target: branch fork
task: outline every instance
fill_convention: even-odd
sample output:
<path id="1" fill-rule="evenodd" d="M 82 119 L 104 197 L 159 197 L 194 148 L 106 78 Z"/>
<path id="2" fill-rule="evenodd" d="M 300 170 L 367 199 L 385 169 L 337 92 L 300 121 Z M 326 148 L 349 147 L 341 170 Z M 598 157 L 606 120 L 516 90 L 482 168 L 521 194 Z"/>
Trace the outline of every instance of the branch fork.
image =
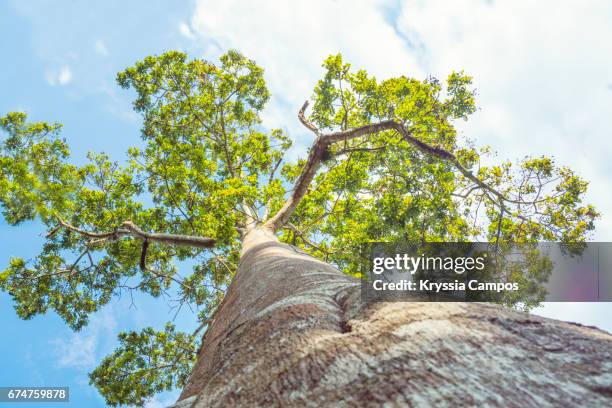
<path id="1" fill-rule="evenodd" d="M 330 146 L 335 143 L 351 140 L 362 136 L 374 134 L 389 130 L 393 130 L 399 133 L 404 140 L 427 155 L 432 156 L 451 163 L 462 175 L 476 184 L 476 186 L 484 190 L 488 198 L 501 209 L 505 211 L 505 203 L 517 202 L 508 198 L 500 192 L 478 178 L 461 164 L 454 154 L 442 148 L 430 145 L 412 136 L 412 130 L 406 128 L 404 124 L 394 120 L 386 120 L 342 131 L 324 134 L 304 115 L 309 104 L 307 100 L 298 112 L 298 117 L 301 123 L 315 134 L 316 138 L 309 152 L 308 160 L 296 182 L 292 193 L 280 210 L 263 225 L 272 231 L 276 231 L 287 225 L 291 216 L 306 193 Z M 360 149 L 364 151 L 374 151 L 381 150 L 381 148 L 374 148 L 370 149 Z"/>
<path id="2" fill-rule="evenodd" d="M 108 232 L 93 232 L 84 230 L 68 223 L 58 217 L 58 226 L 47 235 L 49 237 L 55 234 L 60 227 L 92 239 L 87 243 L 91 246 L 108 242 L 112 242 L 124 237 L 133 237 L 148 242 L 156 242 L 164 244 L 202 248 L 211 248 L 215 246 L 216 241 L 211 238 L 178 234 L 156 233 L 147 233 L 131 221 L 126 221 L 122 223 L 120 227 Z"/>

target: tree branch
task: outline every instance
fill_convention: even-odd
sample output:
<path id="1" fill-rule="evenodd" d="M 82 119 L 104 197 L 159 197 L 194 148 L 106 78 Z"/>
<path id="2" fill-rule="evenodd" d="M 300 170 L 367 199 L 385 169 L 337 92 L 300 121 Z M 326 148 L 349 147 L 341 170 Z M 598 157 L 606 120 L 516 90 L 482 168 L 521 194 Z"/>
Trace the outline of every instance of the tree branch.
<path id="1" fill-rule="evenodd" d="M 201 248 L 209 248 L 214 247 L 216 241 L 211 238 L 187 235 L 159 233 L 148 233 L 144 231 L 139 227 L 130 221 L 126 221 L 118 228 L 109 232 L 91 232 L 75 227 L 59 218 L 58 219 L 60 226 L 84 236 L 93 239 L 88 243 L 91 245 L 115 241 L 123 237 L 131 237 L 153 242 L 181 246 L 185 246 Z"/>
<path id="2" fill-rule="evenodd" d="M 145 239 L 143 243 L 141 254 L 140 263 L 140 267 L 142 271 L 146 271 L 147 267 L 146 266 L 146 259 L 149 243 L 147 239 Z"/>
<path id="3" fill-rule="evenodd" d="M 309 101 L 307 100 L 306 100 L 301 108 L 298 113 L 298 117 L 301 123 L 310 130 L 318 136 L 320 134 L 318 128 L 313 124 L 309 121 L 307 119 L 305 116 L 305 111 L 309 105 Z"/>
<path id="4" fill-rule="evenodd" d="M 325 254 L 331 254 L 331 252 L 322 248 L 308 239 L 306 237 L 297 227 L 290 223 L 288 223 L 283 227 L 288 229 L 298 236 L 299 236 L 302 241 L 307 245 Z"/>
<path id="5" fill-rule="evenodd" d="M 334 155 L 335 156 L 339 156 L 350 153 L 357 152 L 372 152 L 384 150 L 389 146 L 387 145 L 383 145 L 385 146 L 375 147 L 371 148 L 363 147 L 345 148 L 333 153 Z"/>
<path id="6" fill-rule="evenodd" d="M 279 211 L 271 218 L 266 222 L 265 226 L 275 231 L 285 225 L 301 200 L 306 193 L 308 187 L 312 181 L 328 148 L 329 144 L 324 137 L 318 136 L 310 150 L 309 157 L 296 183 L 292 194 Z"/>
<path id="7" fill-rule="evenodd" d="M 274 176 L 276 172 L 282 161 L 282 157 L 277 160 L 275 165 L 271 169 L 268 181 L 268 185 L 270 185 L 274 179 Z M 265 221 L 268 219 L 271 210 L 272 202 L 272 197 L 270 197 L 265 206 L 265 207 L 262 219 Z"/>
<path id="8" fill-rule="evenodd" d="M 305 118 L 305 111 L 308 106 L 307 100 L 298 113 L 299 121 L 317 136 L 310 150 L 308 159 L 302 171 L 295 184 L 293 192 L 279 211 L 265 223 L 265 227 L 275 231 L 286 225 L 289 219 L 306 193 L 308 188 L 323 160 L 330 145 L 338 142 L 351 140 L 362 136 L 374 134 L 388 130 L 396 130 L 404 140 L 426 154 L 450 162 L 465 177 L 472 181 L 484 191 L 489 199 L 499 207 L 503 208 L 505 202 L 518 204 L 519 201 L 507 198 L 500 192 L 479 179 L 462 165 L 454 154 L 442 148 L 429 145 L 415 138 L 403 124 L 393 120 L 387 120 L 350 129 L 326 134 L 322 134 L 318 128 Z M 493 195 L 497 200 L 492 198 L 489 193 Z"/>

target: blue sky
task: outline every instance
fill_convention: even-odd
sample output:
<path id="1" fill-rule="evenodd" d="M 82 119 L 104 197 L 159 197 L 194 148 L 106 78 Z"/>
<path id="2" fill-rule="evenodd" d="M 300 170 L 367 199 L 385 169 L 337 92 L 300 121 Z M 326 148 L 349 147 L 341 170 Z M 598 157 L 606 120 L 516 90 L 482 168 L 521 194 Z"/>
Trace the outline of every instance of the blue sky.
<path id="1" fill-rule="evenodd" d="M 420 77 L 431 74 L 442 78 L 454 69 L 464 69 L 475 77 L 480 109 L 469 122 L 457 124 L 462 134 L 480 143 L 494 146 L 500 159 L 516 159 L 528 154 L 551 154 L 592 182 L 588 199 L 604 213 L 593 240 L 612 241 L 612 143 L 608 126 L 612 111 L 612 44 L 612 5 L 606 1 L 563 2 L 477 1 L 302 1 L 286 2 L 206 1 L 168 2 L 169 1 L 0 1 L 0 54 L 2 58 L 0 81 L 0 113 L 25 109 L 33 120 L 61 121 L 75 161 L 82 162 L 88 151 L 103 151 L 121 160 L 128 146 L 139 144 L 139 118 L 130 110 L 131 93 L 115 86 L 116 73 L 147 55 L 179 48 L 195 56 L 213 59 L 230 47 L 239 49 L 264 67 L 273 98 L 263 117 L 267 126 L 285 128 L 297 141 L 291 155 L 303 154 L 311 139 L 295 119 L 295 112 L 311 93 L 325 55 L 341 51 L 356 67 L 363 67 L 380 77 L 405 74 Z M 91 324 L 80 333 L 72 333 L 53 313 L 22 322 L 13 313 L 9 296 L 0 293 L 0 317 L 4 330 L 0 342 L 0 385 L 70 385 L 74 406 L 104 406 L 103 401 L 87 383 L 86 374 L 115 346 L 117 332 L 149 326 L 160 327 L 172 317 L 163 301 L 136 298 L 137 309 L 130 309 L 127 299 L 119 300 L 93 316 Z M 42 228 L 34 222 L 14 229 L 0 221 L 0 261 L 5 265 L 10 256 L 34 256 L 40 245 Z M 612 329 L 609 304 L 548 304 L 537 313 Z M 177 316 L 178 327 L 189 331 L 195 324 L 188 312 Z M 170 392 L 151 402 L 151 407 L 168 405 L 177 395 Z"/>

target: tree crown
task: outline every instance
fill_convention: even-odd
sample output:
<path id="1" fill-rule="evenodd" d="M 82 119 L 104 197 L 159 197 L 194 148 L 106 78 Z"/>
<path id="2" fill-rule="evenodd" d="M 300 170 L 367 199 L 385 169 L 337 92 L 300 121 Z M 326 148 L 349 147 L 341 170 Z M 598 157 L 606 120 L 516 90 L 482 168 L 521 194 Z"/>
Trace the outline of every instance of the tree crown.
<path id="1" fill-rule="evenodd" d="M 284 240 L 355 274 L 359 260 L 354 249 L 368 241 L 468 241 L 482 237 L 495 242 L 582 241 L 594 227 L 597 211 L 581 201 L 588 185 L 567 167 L 559 167 L 548 157 L 527 158 L 516 164 L 483 165 L 480 159 L 490 153 L 458 138 L 453 122 L 466 119 L 476 108 L 470 77 L 462 72 L 451 73 L 444 83 L 434 78 L 420 80 L 403 76 L 380 81 L 363 70 L 354 70 L 338 54 L 323 61 L 324 75 L 315 86 L 310 114 L 306 103 L 297 116 L 315 138 L 307 158 L 292 163 L 285 158 L 292 141 L 282 129 L 267 129 L 260 116 L 270 96 L 261 67 L 234 50 L 223 55 L 218 63 L 190 59 L 183 53 L 175 51 L 145 58 L 116 76 L 120 86 L 136 91 L 134 109 L 142 115 L 142 144 L 129 150 L 127 161 L 122 164 L 101 153 L 91 153 L 85 166 L 71 164 L 67 142 L 60 138 L 61 124 L 28 121 L 25 113 L 13 112 L 0 118 L 0 200 L 5 220 L 13 226 L 37 218 L 48 228 L 42 252 L 31 261 L 14 257 L 0 276 L 0 287 L 12 295 L 18 315 L 25 319 L 54 309 L 75 331 L 85 326 L 89 316 L 122 292 L 142 291 L 156 297 L 173 290 L 180 301 L 198 306 L 200 326 L 195 334 L 178 333 L 170 323 L 161 332 L 150 329 L 120 335 L 120 347 L 91 374 L 91 380 L 111 404 L 141 404 L 155 392 L 183 385 L 194 356 L 196 336 L 206 325 L 237 268 L 241 237 L 253 227 L 269 228 Z M 177 261 L 196 260 L 192 273 L 178 272 Z"/>

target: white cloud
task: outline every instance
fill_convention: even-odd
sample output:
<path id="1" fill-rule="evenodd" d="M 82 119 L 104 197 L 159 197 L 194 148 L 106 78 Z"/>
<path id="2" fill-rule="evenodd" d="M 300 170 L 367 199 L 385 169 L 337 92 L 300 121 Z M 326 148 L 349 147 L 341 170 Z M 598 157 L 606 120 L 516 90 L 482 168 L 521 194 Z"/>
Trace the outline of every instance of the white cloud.
<path id="1" fill-rule="evenodd" d="M 62 368 L 69 367 L 88 369 L 94 366 L 95 362 L 95 351 L 97 343 L 97 338 L 91 335 L 85 334 L 78 334 L 74 333 L 68 340 L 62 339 L 56 339 L 51 343 L 55 346 L 55 350 L 58 357 L 57 361 L 57 365 Z"/>
<path id="2" fill-rule="evenodd" d="M 190 27 L 184 22 L 180 22 L 178 28 L 179 28 L 179 32 L 185 37 L 189 39 L 194 39 L 195 37 Z"/>
<path id="3" fill-rule="evenodd" d="M 94 368 L 102 348 L 107 348 L 109 340 L 114 340 L 113 334 L 117 325 L 115 314 L 110 308 L 105 308 L 100 312 L 92 316 L 89 323 L 82 331 L 70 333 L 70 335 L 53 339 L 50 342 L 53 347 L 53 352 L 57 358 L 57 366 L 61 368 L 66 368 L 68 367 L 87 370 Z"/>
<path id="4" fill-rule="evenodd" d="M 110 55 L 110 53 L 107 46 L 103 40 L 99 39 L 95 41 L 94 46 L 95 52 L 99 55 L 105 57 Z"/>
<path id="5" fill-rule="evenodd" d="M 69 66 L 65 65 L 58 70 L 48 70 L 45 75 L 46 80 L 49 85 L 54 86 L 58 85 L 61 86 L 66 85 L 70 83 L 72 79 L 72 74 L 71 70 Z"/>
<path id="6" fill-rule="evenodd" d="M 59 72 L 57 79 L 59 85 L 65 85 L 69 83 L 72 79 L 72 73 L 69 67 L 67 66 L 63 66 Z"/>
<path id="7" fill-rule="evenodd" d="M 116 87 L 113 87 L 107 84 L 103 84 L 97 89 L 108 98 L 102 105 L 107 112 L 128 123 L 137 123 L 139 119 L 138 114 L 133 110 L 128 101 L 117 93 Z"/>

